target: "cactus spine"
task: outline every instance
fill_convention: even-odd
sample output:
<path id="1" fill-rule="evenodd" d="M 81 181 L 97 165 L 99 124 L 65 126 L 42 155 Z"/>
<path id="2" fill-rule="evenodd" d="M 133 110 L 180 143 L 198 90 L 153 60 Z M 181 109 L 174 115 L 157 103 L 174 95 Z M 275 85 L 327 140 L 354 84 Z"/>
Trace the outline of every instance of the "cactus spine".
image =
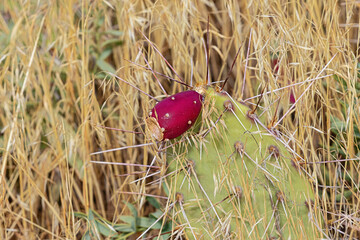
<path id="1" fill-rule="evenodd" d="M 170 197 L 176 203 L 172 210 L 172 217 L 184 230 L 185 235 L 190 239 L 314 239 L 320 236 L 319 232 L 314 223 L 316 219 L 314 209 L 310 203 L 314 196 L 309 182 L 309 178 L 279 140 L 260 121 L 257 117 L 249 112 L 249 108 L 232 100 L 227 96 L 216 93 L 212 88 L 205 92 L 205 105 L 200 122 L 209 124 L 200 124 L 203 131 L 210 126 L 215 126 L 207 133 L 205 138 L 184 144 L 167 154 L 168 170 L 169 175 L 166 182 Z"/>

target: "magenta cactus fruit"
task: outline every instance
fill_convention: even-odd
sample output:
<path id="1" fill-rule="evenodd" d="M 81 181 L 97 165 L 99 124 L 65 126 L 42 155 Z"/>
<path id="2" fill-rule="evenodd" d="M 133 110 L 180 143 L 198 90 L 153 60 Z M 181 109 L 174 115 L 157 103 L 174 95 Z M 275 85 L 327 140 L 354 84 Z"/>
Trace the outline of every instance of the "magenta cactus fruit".
<path id="1" fill-rule="evenodd" d="M 146 120 L 149 130 L 151 134 L 156 140 L 161 141 L 167 139 L 173 139 L 179 136 L 189 129 L 195 122 L 201 111 L 202 107 L 203 96 L 197 92 L 193 90 L 185 91 L 168 97 L 161 101 L 151 110 L 150 115 Z"/>

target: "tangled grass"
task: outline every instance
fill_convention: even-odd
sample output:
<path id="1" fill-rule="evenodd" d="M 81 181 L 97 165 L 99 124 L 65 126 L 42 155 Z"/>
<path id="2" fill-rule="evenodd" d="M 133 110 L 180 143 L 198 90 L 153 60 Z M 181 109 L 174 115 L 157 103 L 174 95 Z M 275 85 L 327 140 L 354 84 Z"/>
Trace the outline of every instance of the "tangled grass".
<path id="1" fill-rule="evenodd" d="M 121 216 L 130 215 L 128 203 L 135 207 L 139 216 L 147 216 L 156 209 L 146 200 L 145 195 L 166 196 L 158 185 L 145 185 L 133 181 L 142 176 L 137 166 L 131 164 L 148 164 L 155 152 L 148 146 L 92 156 L 92 152 L 144 143 L 144 135 L 106 130 L 102 126 L 142 132 L 143 120 L 155 102 L 134 88 L 106 73 L 113 73 L 144 91 L 160 99 L 164 94 L 151 73 L 138 65 L 147 66 L 142 53 L 153 70 L 172 77 L 176 77 L 157 52 L 152 49 L 141 33 L 148 37 L 187 83 L 202 83 L 206 78 L 206 28 L 208 16 L 210 20 L 209 35 L 210 45 L 209 72 L 210 80 L 216 82 L 225 79 L 239 46 L 241 50 L 225 90 L 235 98 L 243 100 L 252 105 L 256 104 L 263 89 L 265 89 L 260 105 L 269 122 L 276 116 L 277 127 L 289 136 L 289 142 L 296 152 L 307 160 L 308 171 L 317 180 L 313 185 L 318 197 L 317 201 L 324 214 L 324 238 L 360 238 L 359 177 L 360 140 L 359 33 L 359 1 L 306 1 L 266 0 L 256 1 L 220 1 L 215 4 L 211 1 L 74 1 L 18 1 L 4 0 L 0 7 L 0 202 L 0 239 L 77 239 L 83 237 L 90 224 L 75 216 L 75 212 L 89 213 L 89 209 L 96 210 L 101 217 L 114 224 L 121 222 Z M 168 94 L 184 91 L 184 87 L 159 75 L 159 80 Z M 121 166 L 91 164 L 90 160 L 125 163 Z M 140 232 L 127 237 L 136 239 Z M 166 200 L 158 198 L 163 205 Z M 296 102 L 289 101 L 292 95 Z"/>

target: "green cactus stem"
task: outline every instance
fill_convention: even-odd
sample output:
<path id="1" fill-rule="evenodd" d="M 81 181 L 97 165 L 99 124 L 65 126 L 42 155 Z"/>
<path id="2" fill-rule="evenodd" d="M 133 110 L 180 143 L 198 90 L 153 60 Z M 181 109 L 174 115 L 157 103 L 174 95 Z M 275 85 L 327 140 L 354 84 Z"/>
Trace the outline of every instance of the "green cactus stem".
<path id="1" fill-rule="evenodd" d="M 173 220 L 182 228 L 188 239 L 315 239 L 322 236 L 319 229 L 319 216 L 312 200 L 314 196 L 310 182 L 311 178 L 302 170 L 302 166 L 284 145 L 286 141 L 272 133 L 252 111 L 246 106 L 236 102 L 225 95 L 217 93 L 212 89 L 208 89 L 205 95 L 205 106 L 202 115 L 201 124 L 198 135 L 202 136 L 193 141 L 188 141 L 167 154 L 168 170 L 168 176 L 166 182 L 170 197 L 176 203 L 172 211 Z M 204 131 L 210 127 L 210 131 Z"/>

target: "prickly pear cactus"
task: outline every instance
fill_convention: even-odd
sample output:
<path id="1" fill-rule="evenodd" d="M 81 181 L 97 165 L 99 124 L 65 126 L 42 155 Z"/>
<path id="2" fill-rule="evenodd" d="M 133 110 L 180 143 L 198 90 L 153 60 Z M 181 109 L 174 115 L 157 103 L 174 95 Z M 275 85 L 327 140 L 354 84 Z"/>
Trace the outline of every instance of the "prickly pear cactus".
<path id="1" fill-rule="evenodd" d="M 221 95 L 212 90 L 207 90 L 205 96 L 204 110 L 198 120 L 202 125 L 213 126 L 204 138 L 199 138 L 192 142 L 187 142 L 172 152 L 167 154 L 168 170 L 168 175 L 166 183 L 171 198 L 174 203 L 171 209 L 173 219 L 184 232 L 187 238 L 192 239 L 314 239 L 320 235 L 315 225 L 316 219 L 312 203 L 313 195 L 308 177 L 284 146 L 279 138 L 272 134 L 266 128 L 258 117 L 250 112 L 248 107 L 235 102 L 225 95 Z"/>

